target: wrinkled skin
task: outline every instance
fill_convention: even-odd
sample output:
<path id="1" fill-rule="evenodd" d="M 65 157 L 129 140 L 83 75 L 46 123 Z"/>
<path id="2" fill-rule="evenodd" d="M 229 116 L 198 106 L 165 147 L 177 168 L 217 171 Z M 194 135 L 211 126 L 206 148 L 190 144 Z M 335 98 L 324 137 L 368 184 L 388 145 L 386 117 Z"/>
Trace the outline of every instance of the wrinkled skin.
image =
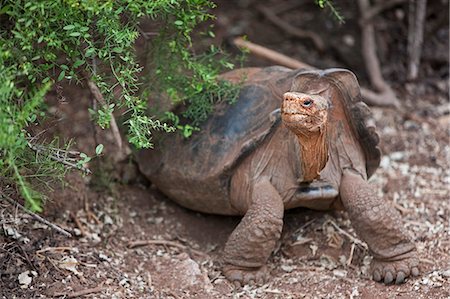
<path id="1" fill-rule="evenodd" d="M 141 171 L 163 192 L 183 206 L 199 211 L 218 214 L 243 215 L 242 220 L 229 237 L 223 252 L 223 273 L 233 283 L 239 285 L 265 282 L 269 276 L 267 272 L 266 263 L 280 237 L 283 225 L 284 210 L 297 207 L 305 207 L 322 210 L 342 207 L 346 210 L 359 237 L 366 242 L 373 257 L 372 266 L 373 279 L 387 284 L 404 282 L 407 277 L 419 275 L 419 263 L 414 245 L 405 231 L 398 212 L 385 200 L 378 196 L 367 180 L 379 164 L 378 136 L 373 128 L 366 125 L 365 121 L 369 116 L 367 107 L 360 101 L 359 86 L 353 74 L 347 70 L 333 69 L 323 71 L 299 72 L 278 68 L 257 69 L 251 68 L 224 74 L 223 79 L 239 82 L 243 74 L 247 79 L 239 102 L 214 116 L 207 123 L 200 134 L 193 137 L 190 141 L 167 139 L 164 144 L 166 150 L 159 152 L 143 152 L 138 158 Z M 277 108 L 281 109 L 281 124 L 276 124 L 277 113 L 268 113 Z M 238 142 L 233 142 L 234 134 L 239 138 L 249 136 Z M 259 129 L 262 125 L 268 128 L 266 133 Z"/>

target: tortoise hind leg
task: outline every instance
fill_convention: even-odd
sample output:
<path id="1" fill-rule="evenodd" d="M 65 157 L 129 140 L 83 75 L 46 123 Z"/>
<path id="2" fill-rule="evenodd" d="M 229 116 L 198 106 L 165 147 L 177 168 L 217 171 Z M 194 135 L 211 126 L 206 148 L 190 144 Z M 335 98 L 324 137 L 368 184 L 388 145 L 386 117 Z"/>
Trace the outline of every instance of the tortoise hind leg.
<path id="1" fill-rule="evenodd" d="M 403 228 L 400 217 L 397 211 L 381 198 L 377 196 L 366 180 L 352 170 L 346 169 L 343 174 L 340 190 L 341 200 L 351 219 L 353 226 L 357 232 L 368 245 L 370 251 L 374 258 L 372 262 L 372 269 L 373 279 L 377 281 L 383 281 L 387 284 L 394 282 L 398 284 L 403 283 L 405 278 L 411 275 L 416 276 L 419 274 L 418 266 L 419 262 L 417 256 L 415 245 L 411 241 Z"/>
<path id="2" fill-rule="evenodd" d="M 225 246 L 223 259 L 225 264 L 223 270 L 226 277 L 233 283 L 245 284 L 254 282 L 258 283 L 262 283 L 267 279 L 266 262 L 273 250 L 282 230 L 284 208 L 282 200 L 279 194 L 270 182 L 268 178 L 264 177 L 259 179 L 253 186 L 252 201 L 248 210 L 239 224 L 230 236 Z"/>

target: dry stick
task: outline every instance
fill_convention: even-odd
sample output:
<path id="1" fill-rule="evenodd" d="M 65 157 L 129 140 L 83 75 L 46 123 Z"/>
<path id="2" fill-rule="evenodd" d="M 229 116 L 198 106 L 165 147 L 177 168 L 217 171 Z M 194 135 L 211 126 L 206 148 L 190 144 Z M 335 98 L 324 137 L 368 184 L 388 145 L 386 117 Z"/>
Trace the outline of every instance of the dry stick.
<path id="1" fill-rule="evenodd" d="M 103 106 L 107 106 L 106 100 L 104 98 L 96 84 L 92 81 L 88 79 L 87 82 L 89 88 L 92 94 L 99 104 Z M 120 153 L 121 152 L 122 153 L 123 144 L 121 136 L 114 116 L 112 114 L 110 123 L 112 132 L 117 145 L 118 145 Z"/>
<path id="2" fill-rule="evenodd" d="M 75 213 L 71 212 L 70 211 L 70 215 L 73 220 L 75 224 L 78 228 L 80 230 L 80 234 L 83 236 L 86 236 L 86 232 L 80 221 L 76 215 Z"/>
<path id="3" fill-rule="evenodd" d="M 173 241 L 163 240 L 140 240 L 142 241 L 137 241 L 129 242 L 128 247 L 132 249 L 137 247 L 151 245 L 157 245 L 170 246 L 178 248 L 183 250 L 187 250 L 191 251 L 191 252 L 201 256 L 206 256 L 208 255 L 203 252 L 199 251 L 188 247 L 188 246 L 183 245 Z"/>
<path id="4" fill-rule="evenodd" d="M 246 41 L 240 37 L 234 39 L 234 43 L 237 47 L 247 49 L 252 53 L 257 56 L 264 58 L 278 64 L 294 69 L 317 69 L 312 66 L 298 60 L 289 57 L 280 53 L 259 45 Z M 378 106 L 394 106 L 397 104 L 384 100 L 383 94 L 378 94 L 368 89 L 361 87 L 361 94 L 365 102 L 371 105 Z"/>
<path id="5" fill-rule="evenodd" d="M 398 107 L 400 106 L 399 102 L 395 94 L 389 85 L 385 81 L 382 76 L 380 65 L 376 52 L 376 47 L 374 25 L 370 22 L 360 22 L 361 30 L 362 34 L 361 38 L 362 48 L 362 53 L 370 80 L 373 86 L 382 93 L 382 98 L 378 99 Z M 367 12 L 371 9 L 369 0 L 358 0 L 361 15 L 363 20 L 367 18 Z"/>
<path id="6" fill-rule="evenodd" d="M 413 80 L 417 79 L 419 70 L 420 60 L 422 49 L 424 27 L 424 23 L 426 14 L 426 0 L 409 0 L 408 33 L 408 59 L 409 57 L 408 66 L 408 79 Z"/>
<path id="7" fill-rule="evenodd" d="M 261 5 L 257 6 L 257 8 L 268 20 L 281 29 L 287 33 L 291 35 L 302 39 L 307 38 L 311 39 L 317 49 L 322 53 L 325 49 L 325 45 L 323 41 L 320 36 L 311 31 L 303 30 L 295 27 L 286 22 L 281 18 L 279 17 L 270 9 Z"/>
<path id="8" fill-rule="evenodd" d="M 58 156 L 55 156 L 51 154 L 48 156 L 53 160 L 63 164 L 71 168 L 77 169 L 82 171 L 86 174 L 91 174 L 91 170 L 81 165 L 76 164 L 68 161 L 65 159 Z M 27 142 L 28 146 L 38 154 L 45 151 L 45 147 L 41 146 L 42 147 L 32 144 L 31 142 Z"/>
<path id="9" fill-rule="evenodd" d="M 59 247 L 47 247 L 36 251 L 36 254 L 41 254 L 45 252 L 54 251 L 62 251 L 60 252 L 69 251 L 73 251 L 77 249 L 73 247 L 61 246 Z"/>
<path id="10" fill-rule="evenodd" d="M 106 289 L 108 288 L 102 286 L 100 287 L 98 287 L 87 289 L 82 290 L 74 292 L 68 294 L 64 293 L 56 293 L 52 296 L 54 297 L 58 297 L 63 296 L 66 298 L 74 298 L 90 294 L 95 293 L 101 292 Z"/>
<path id="11" fill-rule="evenodd" d="M 70 233 L 56 225 L 52 223 L 38 215 L 28 210 L 23 206 L 19 203 L 0 191 L 0 196 L 14 206 L 15 205 L 25 212 L 26 213 L 30 215 L 36 220 L 52 228 L 62 234 L 68 237 L 73 237 Z"/>
<path id="12" fill-rule="evenodd" d="M 357 245 L 358 245 L 367 250 L 368 248 L 367 244 L 356 238 L 346 231 L 341 228 L 332 220 L 327 220 L 327 222 L 331 224 L 333 227 L 346 236 L 354 243 Z"/>

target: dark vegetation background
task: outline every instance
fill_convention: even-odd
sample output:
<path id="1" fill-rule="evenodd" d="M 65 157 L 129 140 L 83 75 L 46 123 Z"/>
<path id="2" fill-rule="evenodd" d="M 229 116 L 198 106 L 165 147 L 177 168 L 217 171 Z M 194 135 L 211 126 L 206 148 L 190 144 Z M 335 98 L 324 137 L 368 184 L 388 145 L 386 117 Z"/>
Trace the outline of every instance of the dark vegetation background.
<path id="1" fill-rule="evenodd" d="M 0 201 L 0 294 L 5 298 L 71 298 L 85 294 L 86 298 L 417 298 L 450 298 L 450 182 L 449 36 L 448 1 L 428 1 L 423 23 L 423 40 L 419 72 L 413 80 L 408 68 L 412 51 L 409 45 L 411 7 L 419 7 L 419 1 L 371 1 L 374 6 L 389 2 L 395 3 L 372 17 L 376 50 L 382 77 L 394 91 L 398 102 L 397 106 L 371 107 L 380 133 L 383 155 L 381 166 L 371 180 L 381 195 L 402 213 L 405 224 L 417 245 L 423 267 L 423 275 L 400 286 L 384 286 L 370 280 L 367 273 L 368 253 L 354 233 L 345 213 L 336 212 L 324 213 L 299 208 L 287 213 L 282 241 L 268 264 L 273 273 L 268 284 L 259 287 L 249 286 L 237 290 L 221 276 L 219 258 L 226 239 L 238 222 L 238 218 L 199 214 L 182 208 L 174 204 L 138 175 L 130 159 L 115 159 L 116 140 L 111 129 L 103 130 L 93 128 L 88 111 L 92 106 L 93 94 L 86 84 L 76 85 L 63 81 L 53 86 L 45 98 L 51 115 L 44 127 L 31 128 L 30 132 L 37 133 L 45 129 L 46 136 L 75 141 L 73 149 L 94 157 L 97 144 L 104 144 L 103 156 L 92 160 L 86 165 L 93 170 L 92 176 L 70 171 L 64 178 L 65 186 L 53 185 L 54 191 L 50 193 L 42 216 L 73 234 L 73 238 L 65 237 L 4 200 Z M 196 54 L 213 45 L 220 45 L 233 54 L 240 54 L 232 42 L 236 36 L 246 35 L 248 40 L 319 68 L 347 67 L 356 73 L 362 86 L 381 93 L 364 61 L 360 22 L 362 16 L 355 1 L 335 1 L 334 6 L 346 20 L 341 26 L 327 8 L 322 9 L 311 1 L 279 1 L 225 0 L 216 2 L 213 36 L 200 34 L 200 29 L 207 29 L 209 24 L 202 24 L 194 33 L 194 47 Z M 142 33 L 135 44 L 138 60 L 143 66 L 148 64 L 147 40 Z M 244 66 L 267 66 L 275 63 L 249 53 Z M 151 35 L 159 23 L 144 21 L 141 26 L 144 32 Z M 130 248 L 130 241 L 149 240 L 150 246 Z M 302 28 L 304 37 L 286 27 L 283 22 L 298 30 Z M 149 97 L 152 103 L 164 103 L 164 99 Z"/>

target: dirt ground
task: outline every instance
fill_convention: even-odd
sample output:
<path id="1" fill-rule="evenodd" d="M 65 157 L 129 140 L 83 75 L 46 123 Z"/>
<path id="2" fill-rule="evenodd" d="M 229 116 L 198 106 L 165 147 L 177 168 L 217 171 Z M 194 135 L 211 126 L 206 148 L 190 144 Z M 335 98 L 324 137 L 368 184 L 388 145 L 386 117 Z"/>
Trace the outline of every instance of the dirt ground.
<path id="1" fill-rule="evenodd" d="M 180 207 L 161 194 L 149 183 L 138 177 L 127 184 L 115 178 L 129 176 L 132 167 L 100 164 L 99 175 L 86 177 L 74 172 L 67 176 L 67 185 L 52 192 L 43 217 L 74 234 L 72 238 L 65 237 L 8 203 L 0 200 L 0 298 L 347 298 L 450 298 L 450 175 L 448 49 L 448 16 L 442 21 L 439 17 L 440 7 L 431 7 L 427 16 L 424 50 L 420 79 L 414 82 L 405 81 L 407 17 L 407 5 L 403 4 L 388 10 L 374 20 L 380 41 L 378 46 L 384 74 L 402 102 L 402 109 L 371 107 L 381 139 L 383 155 L 380 167 L 370 180 L 381 196 L 402 214 L 404 224 L 418 248 L 422 267 L 422 276 L 406 280 L 405 284 L 388 286 L 371 281 L 368 271 L 370 259 L 365 243 L 358 239 L 346 214 L 342 212 L 321 212 L 305 209 L 287 211 L 281 240 L 268 263 L 271 273 L 270 280 L 265 285 L 236 288 L 226 280 L 220 271 L 220 256 L 227 238 L 239 222 L 239 218 L 200 214 Z M 363 85 L 369 86 L 361 56 L 359 31 L 356 8 L 346 2 L 341 4 L 346 23 L 338 27 L 328 14 L 321 12 L 314 4 L 301 4 L 278 13 L 293 26 L 313 30 L 325 41 L 326 48 L 321 54 L 309 40 L 295 38 L 276 27 L 258 11 L 257 6 L 261 2 L 248 0 L 230 1 L 218 1 L 215 42 L 223 42 L 236 35 L 246 34 L 250 40 L 319 67 L 341 66 L 354 70 Z M 53 91 L 48 96 L 50 110 L 59 121 L 53 123 L 51 133 L 76 140 L 76 149 L 92 154 L 94 149 L 94 139 L 87 112 L 91 99 L 87 88 L 63 84 L 63 92 Z M 249 57 L 247 65 L 271 65 L 268 61 Z M 265 6 L 274 8 L 293 1 L 264 1 Z M 107 145 L 112 139 L 108 132 L 103 132 L 99 138 Z M 448 10 L 448 1 L 441 1 L 443 6 Z"/>

